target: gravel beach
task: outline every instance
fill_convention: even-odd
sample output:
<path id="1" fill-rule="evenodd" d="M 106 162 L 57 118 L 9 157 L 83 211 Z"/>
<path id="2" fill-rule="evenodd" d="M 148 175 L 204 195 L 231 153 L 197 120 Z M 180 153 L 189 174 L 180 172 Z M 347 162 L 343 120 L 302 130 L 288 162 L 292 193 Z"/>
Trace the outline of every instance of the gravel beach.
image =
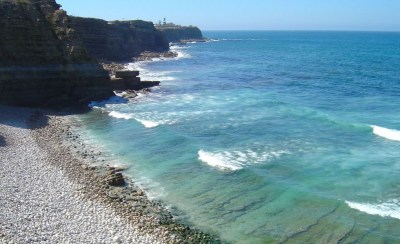
<path id="1" fill-rule="evenodd" d="M 149 200 L 143 191 L 121 173 L 122 169 L 118 169 L 107 166 L 91 166 L 90 163 L 96 161 L 96 155 L 88 150 L 76 134 L 70 133 L 68 121 L 70 116 L 53 115 L 39 110 L 0 106 L 0 243 L 170 243 L 216 243 L 220 241 L 208 235 L 175 222 L 171 214 L 159 202 Z"/>

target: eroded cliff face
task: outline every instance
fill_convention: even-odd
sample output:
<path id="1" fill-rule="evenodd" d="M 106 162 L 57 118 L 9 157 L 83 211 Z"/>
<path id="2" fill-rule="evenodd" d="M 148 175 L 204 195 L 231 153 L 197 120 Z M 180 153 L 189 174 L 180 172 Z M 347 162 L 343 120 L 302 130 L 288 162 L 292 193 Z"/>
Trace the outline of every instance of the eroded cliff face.
<path id="1" fill-rule="evenodd" d="M 0 103 L 13 105 L 34 106 L 46 104 L 57 106 L 51 103 L 71 102 L 75 103 L 105 98 L 112 95 L 108 73 L 90 55 L 76 36 L 75 30 L 71 28 L 70 21 L 65 11 L 53 0 L 0 0 Z"/>
<path id="2" fill-rule="evenodd" d="M 99 19 L 75 17 L 70 17 L 72 27 L 75 29 L 82 40 L 84 45 L 90 52 L 94 56 L 100 60 L 113 61 L 131 61 L 133 57 L 138 57 L 142 52 L 147 51 L 161 52 L 169 50 L 169 45 L 162 33 L 155 28 L 152 22 L 148 22 L 139 20 L 131 21 L 115 21 L 109 22 Z"/>
<path id="3" fill-rule="evenodd" d="M 201 30 L 197 27 L 193 26 L 183 26 L 171 24 L 168 24 L 164 25 L 157 25 L 156 28 L 161 31 L 166 38 L 167 38 L 168 42 L 178 42 L 188 40 L 202 40 L 203 38 Z"/>

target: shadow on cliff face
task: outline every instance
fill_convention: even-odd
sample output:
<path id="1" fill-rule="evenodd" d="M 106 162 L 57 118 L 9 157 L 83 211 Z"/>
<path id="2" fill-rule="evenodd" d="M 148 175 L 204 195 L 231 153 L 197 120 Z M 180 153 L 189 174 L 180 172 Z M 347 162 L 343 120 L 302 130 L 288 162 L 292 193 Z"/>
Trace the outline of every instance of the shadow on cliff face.
<path id="1" fill-rule="evenodd" d="M 4 137 L 1 135 L 0 136 L 0 147 L 5 147 L 6 146 L 6 142 Z"/>

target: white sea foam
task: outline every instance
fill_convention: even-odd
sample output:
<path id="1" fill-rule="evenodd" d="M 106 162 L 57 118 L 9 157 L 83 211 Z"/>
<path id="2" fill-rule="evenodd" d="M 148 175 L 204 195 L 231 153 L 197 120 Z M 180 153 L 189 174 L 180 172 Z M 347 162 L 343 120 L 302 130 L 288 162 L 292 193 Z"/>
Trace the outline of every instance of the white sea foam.
<path id="1" fill-rule="evenodd" d="M 189 53 L 182 51 L 176 51 L 177 55 L 176 59 L 191 58 L 191 55 Z"/>
<path id="2" fill-rule="evenodd" d="M 146 194 L 146 195 L 150 200 L 159 199 L 165 197 L 167 194 L 163 186 L 158 182 L 143 176 L 142 177 L 136 178 L 135 179 L 135 183 L 143 189 L 145 190 Z"/>
<path id="3" fill-rule="evenodd" d="M 371 125 L 371 126 L 373 129 L 373 133 L 379 136 L 383 137 L 387 139 L 396 141 L 400 141 L 400 131 L 377 126 L 375 125 Z"/>
<path id="4" fill-rule="evenodd" d="M 279 157 L 283 154 L 288 153 L 287 151 L 267 151 L 260 153 L 254 151 L 249 149 L 245 151 L 233 151 L 213 152 L 209 152 L 202 150 L 198 151 L 199 160 L 204 162 L 213 167 L 226 171 L 236 171 L 242 169 L 248 165 L 265 163 L 266 162 Z"/>
<path id="5" fill-rule="evenodd" d="M 109 116 L 120 119 L 123 119 L 128 120 L 133 118 L 133 114 L 125 113 L 123 113 L 115 111 L 111 111 L 109 114 Z"/>
<path id="6" fill-rule="evenodd" d="M 349 207 L 357 210 L 363 212 L 367 213 L 371 215 L 378 215 L 384 217 L 389 217 L 393 218 L 400 219 L 400 208 L 399 201 L 397 200 L 393 200 L 386 202 L 377 204 L 363 203 L 358 203 L 354 202 L 346 201 L 346 203 Z"/>
<path id="7" fill-rule="evenodd" d="M 146 64 L 150 61 L 143 61 L 141 62 L 129 63 L 126 67 L 130 70 L 136 70 L 140 72 L 139 76 L 141 77 L 141 80 L 160 81 L 169 81 L 177 79 L 170 74 L 175 73 L 180 72 L 178 71 L 160 71 L 156 72 L 149 70 L 145 68 Z"/>
<path id="8" fill-rule="evenodd" d="M 234 171 L 242 169 L 243 167 L 241 163 L 230 159 L 230 158 L 226 157 L 222 154 L 206 152 L 206 151 L 201 150 L 198 152 L 199 158 L 202 161 L 213 167 L 215 167 L 223 170 Z"/>
<path id="9" fill-rule="evenodd" d="M 149 120 L 137 119 L 136 120 L 141 123 L 147 128 L 153 128 L 158 126 L 163 123 L 160 122 L 152 121 Z"/>

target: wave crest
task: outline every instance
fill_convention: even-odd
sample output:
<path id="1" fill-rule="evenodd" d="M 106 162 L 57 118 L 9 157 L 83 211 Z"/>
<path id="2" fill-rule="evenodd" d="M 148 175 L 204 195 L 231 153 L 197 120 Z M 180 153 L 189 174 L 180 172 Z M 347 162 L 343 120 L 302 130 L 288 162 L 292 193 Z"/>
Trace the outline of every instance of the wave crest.
<path id="1" fill-rule="evenodd" d="M 248 165 L 255 164 L 260 164 L 279 157 L 283 154 L 288 153 L 288 152 L 282 150 L 280 151 L 269 151 L 261 153 L 258 153 L 249 149 L 245 151 L 234 151 L 212 152 L 208 152 L 201 149 L 198 153 L 198 159 L 203 162 L 213 167 L 226 171 L 236 171 L 242 169 Z"/>
<path id="2" fill-rule="evenodd" d="M 111 111 L 109 114 L 109 116 L 120 119 L 123 119 L 128 120 L 133 118 L 133 115 L 131 114 L 118 112 L 116 111 Z"/>
<path id="3" fill-rule="evenodd" d="M 390 129 L 374 125 L 371 125 L 371 127 L 373 130 L 373 132 L 374 134 L 387 139 L 396 141 L 400 141 L 400 131 L 392 129 Z"/>
<path id="4" fill-rule="evenodd" d="M 141 123 L 147 128 L 153 128 L 158 126 L 163 123 L 159 122 L 153 121 L 148 120 L 136 119 L 137 121 Z"/>
<path id="5" fill-rule="evenodd" d="M 393 200 L 388 202 L 378 204 L 362 203 L 358 203 L 354 202 L 346 201 L 346 203 L 349 207 L 357 210 L 363 212 L 367 213 L 371 215 L 378 215 L 382 217 L 389 217 L 393 218 L 400 219 L 400 206 L 398 201 L 397 200 Z"/>
<path id="6" fill-rule="evenodd" d="M 213 167 L 214 167 L 218 168 L 222 170 L 234 171 L 242 169 L 243 167 L 240 163 L 223 156 L 223 155 L 216 153 L 207 152 L 202 150 L 198 151 L 199 159 L 200 160 L 204 162 Z"/>

